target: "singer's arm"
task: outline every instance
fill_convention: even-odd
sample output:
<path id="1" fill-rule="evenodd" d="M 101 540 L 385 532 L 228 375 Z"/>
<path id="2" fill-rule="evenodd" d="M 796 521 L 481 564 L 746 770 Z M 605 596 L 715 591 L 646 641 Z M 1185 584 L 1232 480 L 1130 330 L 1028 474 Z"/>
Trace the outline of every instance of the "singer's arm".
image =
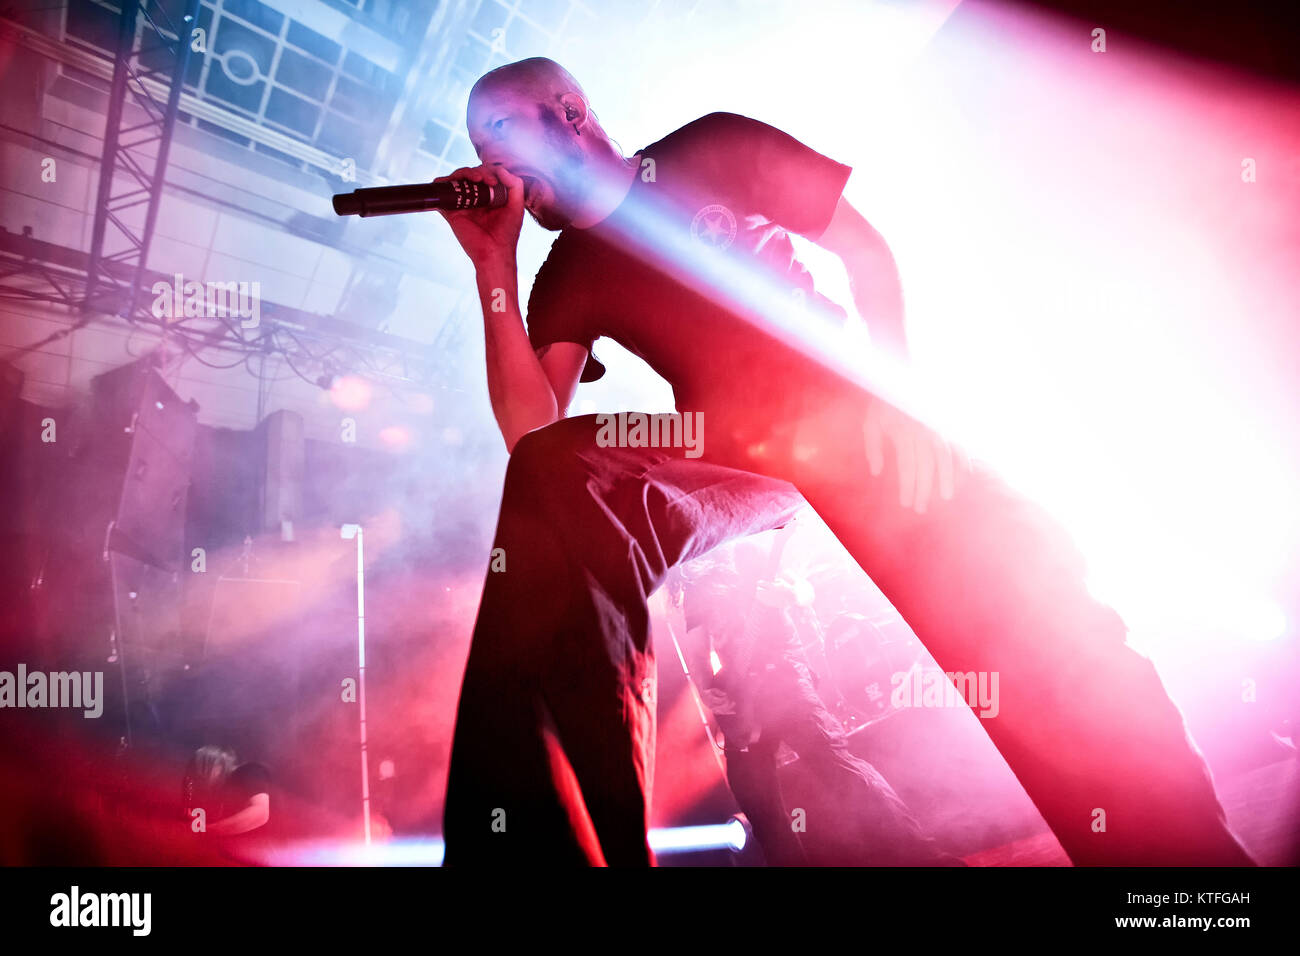
<path id="1" fill-rule="evenodd" d="M 493 259 L 479 265 L 475 273 L 484 319 L 488 390 L 493 410 L 509 452 L 522 436 L 562 418 L 571 400 L 587 356 L 586 348 L 572 343 L 558 343 L 537 353 L 528 339 L 518 301 L 517 267 L 513 260 Z"/>
<path id="2" fill-rule="evenodd" d="M 895 260 L 884 238 L 842 195 L 837 204 L 830 222 L 816 243 L 839 256 L 845 266 L 857 311 L 865 322 L 874 343 L 896 358 L 906 360 L 908 351 L 904 322 L 903 292 Z"/>
<path id="3" fill-rule="evenodd" d="M 521 437 L 531 431 L 554 422 L 564 414 L 580 376 L 586 352 L 578 346 L 554 347 L 541 358 L 528 339 L 519 304 L 516 250 L 523 214 L 523 182 L 503 167 L 462 168 L 433 182 L 458 178 L 507 187 L 508 200 L 505 206 L 442 212 L 474 266 L 484 321 L 488 389 L 493 412 L 509 452 Z"/>
<path id="4" fill-rule="evenodd" d="M 896 264 L 885 240 L 841 195 L 827 228 L 813 241 L 840 256 L 849 275 L 855 306 L 866 324 L 874 343 L 895 359 L 906 362 L 909 354 L 904 325 L 903 294 Z M 942 500 L 952 499 L 960 458 L 938 434 L 920 426 L 888 403 L 872 402 L 862 428 L 870 474 L 879 475 L 884 468 L 886 443 L 895 446 L 900 506 L 924 514 L 936 487 Z"/>

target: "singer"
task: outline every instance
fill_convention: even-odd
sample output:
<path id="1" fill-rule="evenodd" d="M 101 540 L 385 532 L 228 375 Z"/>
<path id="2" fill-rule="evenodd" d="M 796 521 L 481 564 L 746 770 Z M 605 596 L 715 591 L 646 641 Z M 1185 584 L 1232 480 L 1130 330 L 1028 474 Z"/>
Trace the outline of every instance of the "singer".
<path id="1" fill-rule="evenodd" d="M 506 186 L 505 206 L 443 213 L 475 268 L 483 309 L 489 396 L 510 456 L 494 546 L 509 554 L 509 572 L 488 573 L 462 688 L 450 767 L 444 829 L 447 865 L 548 863 L 654 865 L 646 834 L 654 755 L 655 685 L 647 601 L 672 567 L 737 537 L 783 525 L 806 499 L 903 615 L 945 672 L 1000 675 L 1000 708 L 981 722 L 1069 854 L 1079 864 L 1246 865 L 1252 862 L 1227 827 L 1206 766 L 1150 662 L 1127 645 L 1125 624 L 1085 590 L 1082 562 L 1061 528 L 979 466 L 970 466 L 938 435 L 795 348 L 773 318 L 796 302 L 806 329 L 836 330 L 849 351 L 859 319 L 822 297 L 794 253 L 789 232 L 804 236 L 840 257 L 874 345 L 903 362 L 907 356 L 902 290 L 885 240 L 842 195 L 851 170 L 763 122 L 726 112 L 703 116 L 628 157 L 614 146 L 575 79 L 550 59 L 533 58 L 497 68 L 475 84 L 468 106 L 468 132 L 482 164 L 444 177 Z M 606 335 L 642 357 L 672 385 L 679 412 L 699 412 L 708 439 L 698 460 L 672 448 L 601 447 L 594 416 L 565 417 L 577 385 L 605 374 L 591 347 Z M 525 209 L 540 226 L 559 234 L 533 284 L 526 325 L 518 301 L 516 247 Z"/>

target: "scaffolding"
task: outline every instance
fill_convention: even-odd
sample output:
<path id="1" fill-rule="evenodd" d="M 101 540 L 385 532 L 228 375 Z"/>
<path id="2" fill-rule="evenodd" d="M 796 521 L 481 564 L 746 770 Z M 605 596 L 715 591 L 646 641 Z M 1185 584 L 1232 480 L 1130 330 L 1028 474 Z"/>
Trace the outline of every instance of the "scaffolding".
<path id="1" fill-rule="evenodd" d="M 200 0 L 178 0 L 173 9 L 184 3 L 184 11 L 175 22 L 166 5 L 155 0 L 122 0 L 119 35 L 110 93 L 86 284 L 81 308 L 134 319 L 162 194 L 168 156 L 191 46 L 191 24 L 195 24 Z M 166 78 L 166 102 L 159 102 L 157 85 Z M 143 223 L 138 227 L 134 221 L 143 206 Z M 128 98 L 138 110 L 127 110 Z"/>

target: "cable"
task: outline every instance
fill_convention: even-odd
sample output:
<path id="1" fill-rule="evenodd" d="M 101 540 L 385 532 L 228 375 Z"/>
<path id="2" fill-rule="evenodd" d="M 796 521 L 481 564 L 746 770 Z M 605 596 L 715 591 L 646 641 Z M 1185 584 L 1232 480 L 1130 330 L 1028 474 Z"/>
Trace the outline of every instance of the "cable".
<path id="1" fill-rule="evenodd" d="M 259 391 L 294 377 L 319 387 L 322 375 L 309 373 L 313 366 L 320 366 L 325 374 L 337 374 L 350 368 L 399 395 L 402 388 L 422 388 L 433 384 L 441 364 L 421 355 L 417 359 L 395 348 L 341 341 L 337 335 L 293 327 L 272 320 L 251 339 L 244 328 L 225 315 L 172 318 L 136 312 L 111 316 L 125 321 L 128 328 L 126 351 L 134 357 L 131 347 L 137 331 L 148 330 L 161 336 L 160 349 L 174 346 L 178 353 L 173 361 L 181 363 L 191 358 L 208 369 L 229 370 L 243 365 L 247 373 L 259 379 Z M 86 278 L 73 275 L 59 276 L 70 284 L 66 292 L 41 270 L 52 291 L 0 288 L 0 298 L 26 302 L 48 302 L 74 309 L 80 297 L 73 295 L 79 283 L 84 286 Z M 0 358 L 17 357 L 67 337 L 103 316 L 87 312 L 72 324 L 28 345 L 14 348 Z M 291 374 L 268 377 L 264 366 L 268 357 L 279 354 Z M 194 328 L 194 322 L 216 319 L 216 327 Z M 230 362 L 205 356 L 214 351 L 231 357 Z M 258 370 L 250 364 L 255 356 L 260 358 Z M 22 274 L 22 268 L 10 275 Z"/>
<path id="2" fill-rule="evenodd" d="M 94 316 L 86 315 L 70 326 L 52 333 L 40 340 L 26 346 L 16 348 L 3 354 L 0 359 L 7 361 L 11 358 L 19 356 L 68 336 L 89 324 Z"/>

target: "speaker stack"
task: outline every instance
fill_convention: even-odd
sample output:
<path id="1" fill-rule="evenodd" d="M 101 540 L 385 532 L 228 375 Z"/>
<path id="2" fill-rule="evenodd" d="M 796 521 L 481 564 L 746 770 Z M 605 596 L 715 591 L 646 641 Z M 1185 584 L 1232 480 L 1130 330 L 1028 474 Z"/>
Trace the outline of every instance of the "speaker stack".
<path id="1" fill-rule="evenodd" d="M 91 511 L 109 516 L 103 527 L 102 557 L 108 568 L 111 608 L 108 662 L 116 664 L 121 678 L 123 733 L 129 744 L 138 733 L 157 734 L 160 730 L 156 704 L 164 682 L 184 667 L 180 632 L 181 574 L 189 568 L 184 548 L 186 508 L 197 423 L 197 405 L 182 401 L 148 362 L 138 362 L 99 376 L 92 381 L 97 438 L 84 484 Z"/>

